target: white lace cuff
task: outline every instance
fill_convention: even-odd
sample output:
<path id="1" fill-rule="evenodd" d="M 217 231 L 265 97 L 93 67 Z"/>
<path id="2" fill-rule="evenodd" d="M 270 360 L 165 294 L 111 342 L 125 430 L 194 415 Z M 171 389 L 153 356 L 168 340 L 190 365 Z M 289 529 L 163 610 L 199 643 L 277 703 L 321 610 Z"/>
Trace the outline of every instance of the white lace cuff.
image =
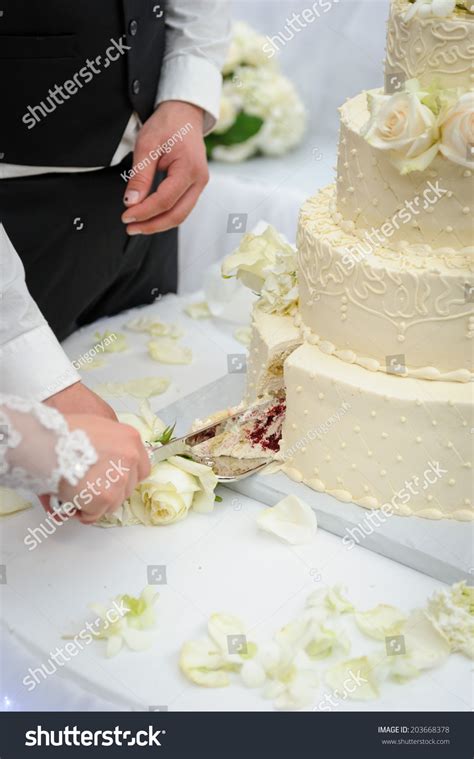
<path id="1" fill-rule="evenodd" d="M 38 494 L 56 494 L 62 477 L 73 486 L 77 485 L 91 467 L 98 459 L 97 454 L 85 432 L 81 430 L 70 431 L 67 422 L 60 412 L 41 403 L 15 396 L 0 394 L 0 483 L 5 487 L 26 489 Z"/>

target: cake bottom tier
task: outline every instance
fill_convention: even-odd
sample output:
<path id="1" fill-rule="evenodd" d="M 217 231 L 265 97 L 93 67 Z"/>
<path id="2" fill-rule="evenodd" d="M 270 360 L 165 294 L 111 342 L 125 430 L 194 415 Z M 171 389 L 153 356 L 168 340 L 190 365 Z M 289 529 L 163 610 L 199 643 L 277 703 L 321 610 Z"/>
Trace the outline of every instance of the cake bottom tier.
<path id="1" fill-rule="evenodd" d="M 433 382 L 373 372 L 321 352 L 318 347 L 303 342 L 285 361 L 284 369 L 287 409 L 282 446 L 284 469 L 290 477 L 316 490 L 329 493 L 341 501 L 350 501 L 369 509 L 383 508 L 386 514 L 411 515 L 434 519 L 444 518 L 467 521 L 473 519 L 471 465 L 474 424 L 471 384 Z"/>

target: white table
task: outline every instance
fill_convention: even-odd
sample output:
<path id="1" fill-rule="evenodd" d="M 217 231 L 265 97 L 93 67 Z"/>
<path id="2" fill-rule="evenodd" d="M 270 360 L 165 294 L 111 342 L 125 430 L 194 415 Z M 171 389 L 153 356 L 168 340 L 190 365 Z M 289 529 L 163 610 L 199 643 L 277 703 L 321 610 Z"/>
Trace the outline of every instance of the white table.
<path id="1" fill-rule="evenodd" d="M 251 637 L 264 640 L 301 610 L 306 596 L 322 584 L 344 583 L 357 608 L 368 609 L 380 602 L 391 603 L 406 610 L 424 604 L 428 596 L 443 584 L 359 547 L 347 552 L 340 539 L 319 529 L 314 545 L 292 548 L 257 530 L 255 520 L 260 504 L 221 488 L 222 501 L 211 515 L 192 514 L 183 522 L 163 529 L 134 528 L 102 530 L 69 522 L 30 553 L 22 543 L 27 529 L 40 523 L 44 516 L 39 507 L 1 521 L 1 563 L 7 564 L 7 585 L 0 586 L 2 663 L 3 674 L 0 695 L 0 709 L 118 710 L 145 709 L 160 704 L 172 710 L 269 710 L 273 707 L 256 692 L 237 686 L 215 691 L 198 688 L 185 680 L 177 667 L 178 648 L 186 639 L 202 637 L 207 619 L 214 610 L 227 610 L 247 621 Z M 61 642 L 62 633 L 77 632 L 87 618 L 87 603 L 105 601 L 122 592 L 138 593 L 147 582 L 146 566 L 152 564 L 167 565 L 167 584 L 159 588 L 157 641 L 152 651 L 140 654 L 124 651 L 116 659 L 106 660 L 101 642 L 95 642 L 31 693 L 21 684 L 30 667 L 39 666 Z M 167 297 L 142 311 L 157 314 L 165 321 L 179 321 L 187 333 L 182 341 L 193 347 L 195 357 L 192 366 L 161 366 L 146 358 L 146 336 L 129 334 L 130 351 L 107 356 L 108 366 L 85 373 L 84 380 L 92 387 L 99 382 L 160 374 L 172 378 L 171 389 L 151 402 L 155 410 L 226 373 L 226 354 L 243 352 L 243 347 L 232 338 L 233 326 L 217 321 L 193 321 L 182 313 L 183 298 Z M 380 699 L 369 703 L 350 701 L 337 707 L 342 710 L 471 710 L 470 662 L 455 654 L 442 666 L 403 686 L 386 683 Z M 69 339 L 65 346 L 70 358 L 77 358 L 94 343 L 94 327 L 87 327 Z M 121 330 L 127 316 L 119 316 L 97 325 L 99 329 Z M 110 399 L 117 409 L 136 411 L 139 404 L 132 399 Z M 327 691 L 323 685 L 315 705 Z M 356 645 L 372 648 L 367 640 Z"/>

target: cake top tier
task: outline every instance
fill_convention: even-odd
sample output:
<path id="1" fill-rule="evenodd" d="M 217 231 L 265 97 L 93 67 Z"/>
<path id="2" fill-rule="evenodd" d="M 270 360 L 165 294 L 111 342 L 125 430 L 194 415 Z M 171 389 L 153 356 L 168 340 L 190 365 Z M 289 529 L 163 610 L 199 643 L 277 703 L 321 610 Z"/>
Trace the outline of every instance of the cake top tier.
<path id="1" fill-rule="evenodd" d="M 385 77 L 385 92 L 392 93 L 398 91 L 406 80 L 416 78 L 424 87 L 434 84 L 444 88 L 460 87 L 466 90 L 474 88 L 474 0 L 417 0 L 413 3 L 409 0 L 392 0 L 387 35 Z"/>

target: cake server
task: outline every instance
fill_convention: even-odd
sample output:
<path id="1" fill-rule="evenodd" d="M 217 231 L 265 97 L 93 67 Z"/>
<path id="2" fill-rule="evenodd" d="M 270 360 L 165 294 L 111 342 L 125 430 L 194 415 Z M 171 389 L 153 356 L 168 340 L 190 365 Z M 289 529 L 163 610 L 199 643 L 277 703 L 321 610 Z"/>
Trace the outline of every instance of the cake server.
<path id="1" fill-rule="evenodd" d="M 262 470 L 272 462 L 273 458 L 269 452 L 268 456 L 258 456 L 242 459 L 233 456 L 200 454 L 196 449 L 198 445 L 214 438 L 222 432 L 235 430 L 247 423 L 263 421 L 278 399 L 273 398 L 268 401 L 243 408 L 231 415 L 199 428 L 179 438 L 174 439 L 163 445 L 159 444 L 145 443 L 152 466 L 175 455 L 185 455 L 197 462 L 211 467 L 216 475 L 220 483 L 231 483 L 245 478 Z M 61 502 L 54 496 L 50 497 L 50 508 L 57 513 L 64 513 Z"/>
<path id="2" fill-rule="evenodd" d="M 257 455 L 253 458 L 240 459 L 234 456 L 205 454 L 197 450 L 197 446 L 214 438 L 224 432 L 238 429 L 250 422 L 257 422 L 265 420 L 269 411 L 276 404 L 276 398 L 271 400 L 244 408 L 229 416 L 206 425 L 166 444 L 162 445 L 146 444 L 152 465 L 165 460 L 174 455 L 185 455 L 197 462 L 211 467 L 221 483 L 232 482 L 245 478 L 260 471 L 268 465 L 273 459 L 270 450 L 267 456 Z"/>

